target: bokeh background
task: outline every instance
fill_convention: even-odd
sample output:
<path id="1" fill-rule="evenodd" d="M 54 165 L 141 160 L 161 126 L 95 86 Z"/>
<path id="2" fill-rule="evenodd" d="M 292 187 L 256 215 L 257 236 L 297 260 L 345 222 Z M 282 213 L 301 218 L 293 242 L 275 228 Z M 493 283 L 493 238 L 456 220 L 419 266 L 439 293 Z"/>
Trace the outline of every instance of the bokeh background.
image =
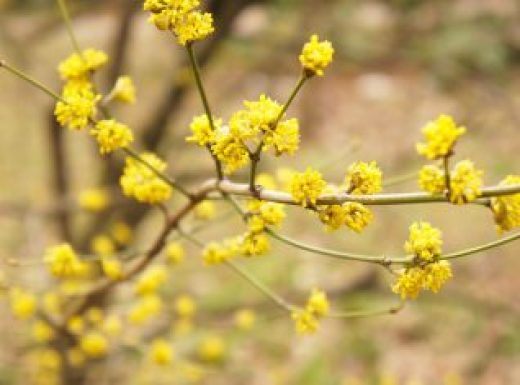
<path id="1" fill-rule="evenodd" d="M 417 191 L 414 175 L 423 162 L 414 150 L 421 126 L 441 113 L 450 113 L 469 130 L 458 146 L 457 159 L 470 158 L 485 171 L 485 184 L 495 184 L 506 174 L 520 172 L 520 4 L 514 0 L 215 0 L 206 2 L 214 13 L 218 28 L 214 39 L 197 47 L 212 107 L 225 119 L 246 100 L 264 93 L 284 101 L 299 73 L 298 53 L 310 34 L 317 33 L 335 44 L 336 59 L 324 78 L 311 80 L 289 111 L 302 122 L 303 138 L 301 149 L 293 158 L 264 159 L 260 171 L 274 173 L 281 167 L 302 169 L 311 164 L 324 173 L 329 181 L 341 181 L 350 161 L 377 159 L 388 181 L 387 191 Z M 302 338 L 294 334 L 292 321 L 239 277 L 223 267 L 203 268 L 198 250 L 187 245 L 187 262 L 174 268 L 163 294 L 167 302 L 186 292 L 195 298 L 199 309 L 192 334 L 173 338 L 179 360 L 192 363 L 188 367 L 157 368 L 147 361 L 138 341 L 155 329 L 173 321 L 167 312 L 143 330 L 125 326 L 124 341 L 106 361 L 89 367 L 86 384 L 128 384 L 373 385 L 511 385 L 520 384 L 520 317 L 519 246 L 514 244 L 455 262 L 455 277 L 439 295 L 426 294 L 396 315 L 360 320 L 325 320 L 318 335 Z M 136 227 L 134 248 L 147 245 L 161 225 L 161 214 L 124 200 L 116 189 L 121 158 L 101 159 L 88 137 L 57 129 L 52 120 L 52 103 L 45 95 L 7 74 L 0 71 L 0 259 L 38 262 L 46 246 L 60 240 L 71 240 L 81 250 L 88 250 L 90 239 L 121 218 Z M 167 34 L 161 33 L 147 23 L 140 2 L 127 0 L 70 1 L 75 31 L 82 46 L 100 48 L 111 54 L 110 68 L 96 76 L 102 89 L 109 89 L 118 73 L 131 74 L 138 88 L 138 104 L 115 111 L 119 117 L 132 126 L 144 148 L 152 149 L 169 160 L 169 170 L 182 183 L 191 187 L 213 175 L 208 154 L 184 143 L 192 115 L 203 112 L 186 66 L 184 53 Z M 444 230 L 446 251 L 490 241 L 497 236 L 490 213 L 479 207 L 455 207 L 443 204 L 376 208 L 376 221 L 361 236 L 344 230 L 327 235 L 313 216 L 291 208 L 282 232 L 319 246 L 366 253 L 400 254 L 411 222 L 423 218 Z M 332 260 L 275 244 L 270 256 L 245 262 L 244 266 L 283 296 L 302 303 L 312 286 L 326 289 L 338 310 L 370 309 L 394 304 L 397 300 L 388 287 L 392 277 L 383 269 L 352 262 Z M 55 67 L 72 49 L 54 1 L 48 0 L 0 0 L 0 54 L 55 89 L 61 86 Z M 13 320 L 3 299 L 0 305 L 0 384 L 26 384 L 31 367 L 25 357 L 31 347 L 29 326 Z M 81 191 L 99 185 L 111 190 L 115 205 L 98 217 L 78 210 L 74 202 Z M 3 263 L 0 269 L 9 280 L 43 291 L 50 281 L 37 264 L 22 268 Z M 197 236 L 206 241 L 243 232 L 243 224 L 229 216 L 229 208 L 219 204 L 219 219 Z M 207 365 L 197 360 L 196 345 L 210 334 L 225 341 L 225 357 L 220 363 Z M 251 332 L 236 331 L 232 323 L 234 311 L 243 307 L 255 308 L 259 321 Z M 130 285 L 124 285 L 107 300 L 115 313 L 125 314 L 132 296 Z"/>

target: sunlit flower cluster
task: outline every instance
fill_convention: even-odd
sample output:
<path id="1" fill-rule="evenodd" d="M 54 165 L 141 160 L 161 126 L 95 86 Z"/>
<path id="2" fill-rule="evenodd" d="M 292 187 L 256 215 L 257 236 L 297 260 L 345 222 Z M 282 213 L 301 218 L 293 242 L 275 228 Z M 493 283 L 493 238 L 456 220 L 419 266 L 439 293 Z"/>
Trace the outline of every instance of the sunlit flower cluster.
<path id="1" fill-rule="evenodd" d="M 179 44 L 184 45 L 200 40 L 204 39 L 214 31 L 213 22 L 213 16 L 209 13 L 204 13 L 196 9 L 199 5 L 199 0 L 171 0 L 167 1 L 159 0 L 145 0 L 143 7 L 145 11 L 151 12 L 150 21 L 160 30 L 168 30 L 175 34 L 178 40 Z"/>
<path id="2" fill-rule="evenodd" d="M 452 276 L 451 264 L 446 260 L 440 259 L 442 250 L 442 235 L 439 229 L 432 227 L 428 222 L 415 222 L 410 227 L 410 236 L 404 247 L 406 252 L 411 254 L 415 257 L 413 261 L 400 271 L 397 279 L 392 288 L 394 292 L 400 295 L 402 299 L 416 299 L 421 290 L 430 290 L 436 294 Z"/>
<path id="3" fill-rule="evenodd" d="M 450 195 L 449 197 L 451 202 L 455 204 L 462 204 L 474 201 L 476 199 L 481 195 L 482 177 L 483 171 L 476 169 L 473 162 L 469 160 L 465 160 L 457 163 L 450 174 L 450 186 L 449 191 Z"/>
<path id="4" fill-rule="evenodd" d="M 85 128 L 96 115 L 96 106 L 101 97 L 94 92 L 91 84 L 86 80 L 81 80 L 77 81 L 73 80 L 66 84 L 63 89 L 61 97 L 56 104 L 54 113 L 59 124 L 64 127 L 74 130 L 81 130 Z"/>
<path id="5" fill-rule="evenodd" d="M 120 123 L 113 119 L 99 120 L 94 127 L 90 132 L 90 133 L 98 142 L 101 154 L 105 154 L 110 153 L 118 149 L 127 147 L 134 140 L 132 132 L 127 125 Z"/>
<path id="6" fill-rule="evenodd" d="M 296 202 L 304 207 L 315 206 L 318 198 L 322 193 L 326 187 L 326 183 L 321 174 L 321 173 L 309 167 L 302 173 L 295 173 L 292 177 L 290 185 L 290 192 L 295 202 Z"/>
<path id="7" fill-rule="evenodd" d="M 84 276 L 87 271 L 86 264 L 80 260 L 75 252 L 69 244 L 60 244 L 62 245 L 53 246 L 47 249 L 44 258 L 44 260 L 53 276 L 60 278 L 67 278 Z"/>
<path id="8" fill-rule="evenodd" d="M 358 233 L 362 232 L 366 226 L 367 226 L 373 221 L 373 213 L 365 206 L 356 202 L 347 202 L 341 205 L 336 205 L 322 206 L 318 207 L 318 212 L 320 221 L 325 224 L 328 231 L 334 231 L 345 225 L 350 229 Z"/>
<path id="9" fill-rule="evenodd" d="M 104 66 L 108 61 L 108 55 L 102 51 L 88 48 L 80 53 L 74 53 L 59 64 L 58 68 L 59 72 L 64 80 L 85 80 L 95 71 Z"/>
<path id="10" fill-rule="evenodd" d="M 347 174 L 345 178 L 345 182 L 347 189 L 347 191 L 353 194 L 375 194 L 382 191 L 382 172 L 375 161 L 371 161 L 370 163 L 362 162 L 356 162 L 351 165 L 347 171 Z"/>
<path id="11" fill-rule="evenodd" d="M 518 227 L 520 227 L 520 193 L 517 194 L 500 196 L 492 198 L 491 205 L 498 232 L 509 231 Z M 505 179 L 500 182 L 499 186 L 507 186 L 520 185 L 520 175 L 508 175 Z"/>
<path id="12" fill-rule="evenodd" d="M 432 160 L 451 155 L 453 147 L 458 139 L 466 132 L 466 128 L 457 126 L 457 125 L 452 117 L 447 115 L 440 115 L 436 120 L 428 123 L 422 130 L 426 140 L 426 142 L 417 144 L 417 149 L 418 153 L 424 156 L 428 159 Z"/>
<path id="13" fill-rule="evenodd" d="M 295 327 L 298 334 L 313 334 L 318 330 L 320 319 L 326 316 L 329 312 L 330 305 L 326 295 L 324 292 L 318 289 L 313 289 L 309 297 L 305 308 L 294 310 L 292 314 L 292 317 L 295 323 Z"/>
<path id="14" fill-rule="evenodd" d="M 170 198 L 172 191 L 171 186 L 165 181 L 157 175 L 157 172 L 164 172 L 167 164 L 153 153 L 142 153 L 139 160 L 132 157 L 127 157 L 123 174 L 120 179 L 121 186 L 125 195 L 133 198 L 142 203 L 155 204 L 163 202 Z"/>
<path id="15" fill-rule="evenodd" d="M 304 45 L 302 52 L 299 58 L 302 65 L 307 74 L 310 76 L 314 75 L 323 76 L 324 71 L 333 60 L 334 50 L 331 43 L 328 41 L 319 41 L 319 37 L 316 35 L 312 35 L 310 41 Z"/>

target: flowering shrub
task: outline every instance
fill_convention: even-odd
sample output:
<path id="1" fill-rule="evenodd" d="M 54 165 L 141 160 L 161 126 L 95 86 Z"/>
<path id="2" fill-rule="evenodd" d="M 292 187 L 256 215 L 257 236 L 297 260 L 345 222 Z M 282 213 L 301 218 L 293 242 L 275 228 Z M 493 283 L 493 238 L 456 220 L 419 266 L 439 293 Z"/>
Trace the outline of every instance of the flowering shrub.
<path id="1" fill-rule="evenodd" d="M 214 162 L 215 176 L 194 190 L 186 189 L 167 173 L 167 164 L 158 154 L 136 150 L 132 128 L 111 115 L 110 108 L 115 103 L 136 103 L 135 87 L 130 76 L 120 76 L 106 96 L 100 92 L 93 79 L 94 73 L 103 70 L 109 59 L 104 52 L 94 49 L 78 50 L 59 64 L 58 70 L 64 83 L 59 95 L 2 59 L 0 66 L 55 98 L 55 118 L 60 125 L 74 131 L 82 131 L 94 139 L 102 156 L 119 151 L 127 156 L 120 180 L 121 192 L 136 203 L 157 206 L 165 213 L 166 221 L 149 248 L 128 258 L 127 253 L 133 230 L 124 223 L 116 223 L 109 234 L 100 234 L 92 238 L 92 255 L 82 255 L 70 244 L 51 245 L 43 254 L 42 261 L 56 285 L 43 293 L 33 293 L 30 288 L 8 285 L 9 299 L 13 316 L 32 323 L 37 350 L 38 381 L 60 381 L 62 371 L 79 370 L 89 362 L 103 359 L 117 350 L 127 325 L 140 326 L 168 309 L 160 294 L 168 279 L 168 266 L 180 264 L 187 256 L 182 242 L 190 242 L 200 249 L 200 258 L 206 266 L 226 265 L 264 294 L 283 310 L 298 334 L 313 334 L 329 317 L 348 318 L 398 312 L 406 300 L 417 299 L 422 289 L 437 293 L 452 277 L 452 260 L 502 245 L 520 238 L 519 232 L 473 248 L 447 253 L 443 251 L 443 232 L 432 224 L 419 220 L 411 224 L 409 239 L 404 242 L 404 255 L 399 257 L 363 255 L 323 249 L 288 238 L 278 232 L 286 217 L 285 206 L 293 205 L 314 214 L 327 231 L 342 231 L 344 227 L 359 234 L 375 220 L 370 206 L 422 203 L 476 204 L 488 209 L 499 233 L 520 227 L 520 175 L 508 175 L 496 186 L 484 186 L 482 173 L 471 160 L 463 160 L 450 167 L 457 143 L 469 130 L 458 125 L 452 117 L 443 114 L 423 127 L 424 141 L 417 144 L 416 151 L 430 162 L 418 172 L 419 193 L 383 193 L 383 171 L 376 162 L 357 161 L 347 168 L 343 180 L 338 183 L 327 182 L 320 172 L 309 166 L 303 171 L 285 170 L 281 189 L 275 190 L 274 176 L 257 173 L 258 165 L 265 156 L 291 156 L 300 146 L 299 120 L 288 115 L 290 106 L 306 83 L 324 75 L 334 56 L 333 44 L 314 35 L 304 44 L 299 58 L 300 76 L 285 103 L 280 103 L 263 94 L 256 100 L 243 102 L 243 108 L 225 120 L 214 115 L 204 87 L 193 45 L 214 33 L 212 14 L 201 12 L 198 0 L 145 0 L 143 9 L 150 14 L 150 22 L 159 30 L 173 35 L 188 56 L 204 113 L 193 118 L 186 142 L 207 152 Z M 390 308 L 349 313 L 336 311 L 324 291 L 314 288 L 304 304 L 291 303 L 272 291 L 243 268 L 239 260 L 265 256 L 271 250 L 271 239 L 320 255 L 381 265 L 396 276 L 390 289 L 402 300 Z M 223 200 L 244 221 L 244 232 L 221 239 L 201 241 L 192 233 L 184 231 L 183 225 L 190 213 L 203 222 L 217 220 L 213 200 Z M 124 316 L 112 312 L 110 306 L 91 306 L 94 298 L 107 294 L 122 285 L 133 285 L 134 302 Z M 189 334 L 198 305 L 188 294 L 178 295 L 172 310 L 177 316 L 173 335 Z M 161 335 L 150 339 L 147 358 L 158 366 L 169 366 L 181 353 L 175 350 L 171 340 Z M 226 356 L 226 342 L 211 334 L 201 341 L 196 350 L 201 362 L 221 362 Z M 103 211 L 111 202 L 104 190 L 92 190 L 81 193 L 79 203 L 82 208 L 95 212 Z M 234 325 L 246 332 L 254 327 L 256 315 L 252 309 L 241 309 L 235 314 Z M 235 180 L 234 173 L 249 168 L 248 184 Z M 167 203 L 172 199 L 183 203 L 171 213 Z M 62 1 L 65 19 L 67 14 Z"/>

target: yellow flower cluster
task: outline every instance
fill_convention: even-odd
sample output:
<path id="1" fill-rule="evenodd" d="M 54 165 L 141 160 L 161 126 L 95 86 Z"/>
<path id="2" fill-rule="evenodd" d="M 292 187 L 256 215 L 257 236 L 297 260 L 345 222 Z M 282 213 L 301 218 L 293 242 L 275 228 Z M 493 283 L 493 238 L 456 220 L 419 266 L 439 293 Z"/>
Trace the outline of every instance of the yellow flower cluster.
<path id="1" fill-rule="evenodd" d="M 95 93 L 91 84 L 86 80 L 72 80 L 64 86 L 60 100 L 56 104 L 54 113 L 59 124 L 72 130 L 79 130 L 84 129 L 95 116 L 97 103 L 101 97 Z"/>
<path id="2" fill-rule="evenodd" d="M 108 55 L 102 51 L 93 49 L 87 49 L 80 53 L 82 54 L 75 53 L 70 56 L 59 64 L 58 70 L 64 80 L 76 80 L 80 79 L 83 80 L 90 76 L 92 72 L 97 70 L 102 67 L 108 62 Z"/>
<path id="3" fill-rule="evenodd" d="M 491 202 L 491 206 L 498 232 L 509 231 L 520 226 L 520 193 L 517 194 L 501 196 L 492 198 Z M 520 175 L 508 175 L 505 179 L 500 182 L 499 186 L 505 186 L 520 185 Z"/>
<path id="4" fill-rule="evenodd" d="M 157 265 L 151 267 L 144 272 L 139 278 L 135 285 L 134 289 L 136 294 L 141 295 L 146 295 L 155 294 L 160 287 L 165 283 L 168 277 L 167 271 L 165 267 L 161 265 Z"/>
<path id="5" fill-rule="evenodd" d="M 212 201 L 208 200 L 205 200 L 197 205 L 194 210 L 194 215 L 196 219 L 201 220 L 210 220 L 216 217 L 216 209 L 215 205 Z"/>
<path id="6" fill-rule="evenodd" d="M 201 146 L 205 146 L 212 145 L 215 141 L 216 134 L 211 127 L 209 120 L 206 114 L 194 117 L 190 125 L 190 129 L 192 132 L 192 136 L 186 138 L 186 141 L 190 143 L 195 143 Z M 213 118 L 213 123 L 217 131 L 221 130 L 222 124 L 222 120 Z"/>
<path id="7" fill-rule="evenodd" d="M 186 45 L 195 41 L 204 39 L 214 31 L 213 22 L 213 16 L 209 13 L 203 13 L 196 9 L 199 5 L 199 0 L 145 0 L 143 9 L 152 13 L 150 20 L 160 30 L 168 30 L 174 33 L 181 45 Z"/>
<path id="8" fill-rule="evenodd" d="M 167 262 L 172 265 L 176 265 L 181 263 L 183 260 L 185 255 L 185 251 L 182 245 L 178 242 L 170 242 L 166 247 L 165 251 L 166 257 Z"/>
<path id="9" fill-rule="evenodd" d="M 77 199 L 79 205 L 82 209 L 93 212 L 99 212 L 104 210 L 108 205 L 110 201 L 110 197 L 106 190 L 101 189 L 97 188 L 88 189 L 81 191 Z"/>
<path id="10" fill-rule="evenodd" d="M 109 278 L 115 281 L 123 279 L 125 275 L 121 261 L 116 258 L 112 256 L 104 256 L 101 260 L 101 266 L 104 274 Z"/>
<path id="11" fill-rule="evenodd" d="M 419 175 L 419 187 L 424 191 L 434 194 L 439 194 L 444 192 L 446 188 L 445 177 L 445 173 L 439 166 L 435 165 L 426 165 L 421 168 Z"/>
<path id="12" fill-rule="evenodd" d="M 430 290 L 435 293 L 439 292 L 442 287 L 452 276 L 451 264 L 445 260 L 441 260 L 422 266 L 412 266 L 402 270 L 396 282 L 392 287 L 392 289 L 395 293 L 400 295 L 402 299 L 416 299 L 421 290 Z"/>
<path id="13" fill-rule="evenodd" d="M 248 331 L 252 329 L 256 322 L 256 314 L 253 310 L 249 309 L 240 309 L 235 313 L 234 318 L 234 322 L 237 328 L 244 331 Z"/>
<path id="14" fill-rule="evenodd" d="M 61 278 L 71 278 L 84 276 L 88 270 L 86 263 L 80 260 L 75 252 L 69 244 L 62 244 L 50 247 L 46 251 L 44 257 L 44 261 L 48 266 L 50 273 L 56 277 Z"/>
<path id="15" fill-rule="evenodd" d="M 345 179 L 345 183 L 349 192 L 353 194 L 375 194 L 382 191 L 382 172 L 375 161 L 371 161 L 370 163 L 362 162 L 356 162 L 349 166 Z"/>
<path id="16" fill-rule="evenodd" d="M 409 238 L 405 243 L 405 251 L 423 260 L 428 262 L 440 256 L 443 244 L 441 231 L 427 222 L 414 222 L 409 229 Z"/>
<path id="17" fill-rule="evenodd" d="M 127 76 L 120 76 L 117 80 L 112 91 L 110 93 L 110 99 L 116 100 L 122 103 L 130 104 L 134 104 L 136 100 L 136 91 L 135 86 L 131 77 Z"/>
<path id="18" fill-rule="evenodd" d="M 424 156 L 429 159 L 433 160 L 451 155 L 453 147 L 460 136 L 466 132 L 466 127 L 458 127 L 453 118 L 447 115 L 440 115 L 436 121 L 429 122 L 422 130 L 426 140 L 426 143 L 421 143 L 417 144 L 417 150 L 419 154 Z"/>
<path id="19" fill-rule="evenodd" d="M 333 60 L 334 50 L 331 43 L 328 41 L 319 41 L 319 37 L 316 35 L 312 35 L 309 42 L 305 44 L 299 59 L 308 77 L 309 76 L 317 75 L 323 77 L 324 71 Z"/>
<path id="20" fill-rule="evenodd" d="M 129 322 L 135 325 L 140 325 L 144 323 L 153 317 L 157 316 L 161 311 L 163 306 L 163 302 L 159 296 L 155 294 L 150 294 L 141 297 L 137 303 L 131 308 L 128 314 L 128 318 Z"/>
<path id="21" fill-rule="evenodd" d="M 426 222 L 420 222 L 414 223 L 410 226 L 410 236 L 404 247 L 407 253 L 412 253 L 415 257 L 414 261 L 400 272 L 398 277 L 392 288 L 395 293 L 400 295 L 402 299 L 415 299 L 421 290 L 430 290 L 436 294 L 442 287 L 452 276 L 451 266 L 448 260 L 440 260 L 442 249 L 442 235 L 440 231 Z"/>
<path id="22" fill-rule="evenodd" d="M 483 171 L 476 169 L 473 162 L 469 160 L 465 160 L 457 163 L 450 174 L 450 201 L 455 204 L 462 204 L 474 201 L 476 199 L 481 195 L 482 177 Z"/>
<path id="23" fill-rule="evenodd" d="M 9 297 L 11 310 L 14 316 L 22 320 L 26 320 L 32 317 L 35 313 L 37 309 L 37 301 L 35 295 L 25 290 L 18 288 L 14 288 L 9 291 Z"/>
<path id="24" fill-rule="evenodd" d="M 283 108 L 280 104 L 264 95 L 261 95 L 258 101 L 244 101 L 245 109 L 239 111 L 232 115 L 227 126 L 222 126 L 221 119 L 214 119 L 215 132 L 211 126 L 206 115 L 196 116 L 191 123 L 190 128 L 192 135 L 186 138 L 187 142 L 195 143 L 201 146 L 208 146 L 216 157 L 224 164 L 226 173 L 230 174 L 250 163 L 250 150 L 248 145 L 256 146 L 262 143 L 262 150 L 267 151 L 272 148 L 276 156 L 284 154 L 294 154 L 298 148 L 300 139 L 298 119 L 283 120 Z"/>
<path id="25" fill-rule="evenodd" d="M 91 241 L 91 251 L 95 254 L 101 256 L 110 256 L 114 254 L 116 248 L 114 243 L 108 235 L 100 234 L 94 237 Z"/>
<path id="26" fill-rule="evenodd" d="M 315 206 L 318 198 L 322 193 L 326 186 L 326 183 L 323 179 L 321 173 L 309 167 L 304 173 L 295 173 L 292 177 L 290 185 L 290 192 L 295 202 L 296 202 L 304 207 Z"/>
<path id="27" fill-rule="evenodd" d="M 201 361 L 208 363 L 217 363 L 221 361 L 225 358 L 226 348 L 225 342 L 221 337 L 215 336 L 209 336 L 205 338 L 199 343 L 198 350 L 198 356 Z"/>
<path id="28" fill-rule="evenodd" d="M 362 232 L 366 226 L 367 226 L 373 221 L 373 213 L 368 208 L 361 204 L 356 202 L 348 202 L 341 205 L 336 205 L 322 206 L 318 208 L 318 213 L 320 221 L 325 224 L 328 231 L 333 231 L 339 229 L 342 225 L 346 225 L 350 229 L 358 233 Z"/>
<path id="29" fill-rule="evenodd" d="M 296 331 L 300 334 L 313 334 L 318 330 L 319 324 L 319 320 L 328 314 L 330 306 L 326 294 L 322 291 L 317 289 L 313 289 L 310 295 L 305 308 L 292 311 L 292 317 L 295 322 Z"/>
<path id="30" fill-rule="evenodd" d="M 127 125 L 120 123 L 113 119 L 106 120 L 101 120 L 96 123 L 95 128 L 91 129 L 90 133 L 98 142 L 101 154 L 108 154 L 118 149 L 127 147 L 134 140 L 132 132 Z"/>
<path id="31" fill-rule="evenodd" d="M 174 356 L 174 352 L 172 347 L 170 343 L 163 339 L 155 339 L 152 343 L 150 349 L 150 360 L 154 363 L 160 366 L 165 366 L 169 365 L 173 362 Z"/>
<path id="32" fill-rule="evenodd" d="M 202 253 L 202 258 L 205 264 L 205 265 L 209 265 L 220 264 L 230 260 L 235 256 L 238 251 L 238 247 L 239 241 L 235 238 L 227 239 L 220 243 L 215 242 L 211 242 L 207 244 Z"/>
<path id="33" fill-rule="evenodd" d="M 125 167 L 122 175 L 120 181 L 123 191 L 126 196 L 131 197 L 142 203 L 155 204 L 163 202 L 170 198 L 172 191 L 171 186 L 162 179 L 153 171 L 147 165 L 151 166 L 155 170 L 159 172 L 164 172 L 167 164 L 153 153 L 144 153 L 139 156 L 147 164 L 144 164 L 140 161 L 131 157 L 127 157 Z"/>
<path id="34" fill-rule="evenodd" d="M 102 334 L 96 331 L 92 331 L 80 337 L 80 347 L 84 354 L 91 358 L 95 359 L 104 357 L 108 353 L 109 344 L 107 338 Z"/>
<path id="35" fill-rule="evenodd" d="M 450 173 L 449 197 L 451 202 L 455 204 L 462 204 L 474 201 L 480 196 L 482 183 L 482 171 L 475 168 L 473 162 L 469 160 L 464 160 L 457 163 Z M 446 191 L 446 180 L 444 170 L 435 165 L 427 165 L 422 167 L 419 173 L 419 185 L 422 190 L 435 194 L 439 194 Z"/>

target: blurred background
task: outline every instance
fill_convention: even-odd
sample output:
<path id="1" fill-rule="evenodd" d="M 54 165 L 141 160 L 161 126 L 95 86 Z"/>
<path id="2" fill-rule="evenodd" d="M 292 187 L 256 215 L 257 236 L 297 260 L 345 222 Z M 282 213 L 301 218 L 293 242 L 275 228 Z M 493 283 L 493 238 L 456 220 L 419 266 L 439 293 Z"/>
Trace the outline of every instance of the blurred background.
<path id="1" fill-rule="evenodd" d="M 485 173 L 485 184 L 495 184 L 507 174 L 520 172 L 520 4 L 515 0 L 214 0 L 205 2 L 216 19 L 217 31 L 213 39 L 197 47 L 210 100 L 216 113 L 226 119 L 246 100 L 256 99 L 261 92 L 283 102 L 299 75 L 298 55 L 302 45 L 313 32 L 331 41 L 336 49 L 335 61 L 324 77 L 309 82 L 288 113 L 300 119 L 303 132 L 302 148 L 293 158 L 264 158 L 260 171 L 274 173 L 282 166 L 301 170 L 310 164 L 322 171 L 330 182 L 340 182 L 348 165 L 354 160 L 377 160 L 389 182 L 386 191 L 417 191 L 414 175 L 423 162 L 414 150 L 424 123 L 446 112 L 468 127 L 468 133 L 458 146 L 457 159 L 471 158 Z M 520 385 L 520 315 L 519 246 L 514 244 L 455 262 L 455 277 L 439 295 L 426 294 L 396 315 L 351 321 L 325 320 L 318 335 L 302 338 L 295 335 L 292 322 L 252 287 L 224 267 L 203 268 L 198 250 L 186 244 L 187 262 L 173 268 L 163 295 L 168 303 L 186 292 L 197 301 L 198 311 L 192 333 L 173 338 L 179 361 L 191 364 L 159 368 L 147 361 L 138 341 L 173 319 L 167 312 L 145 328 L 125 327 L 124 341 L 106 361 L 89 366 L 84 384 L 103 384 L 352 385 Z M 145 247 L 161 225 L 161 214 L 123 199 L 116 187 L 122 158 L 100 159 L 95 145 L 85 136 L 58 129 L 53 122 L 51 99 L 6 73 L 0 71 L 0 259 L 39 260 L 47 244 L 67 240 L 86 253 L 93 237 L 121 219 L 135 228 L 134 248 Z M 115 114 L 134 129 L 143 148 L 153 150 L 169 160 L 169 170 L 183 185 L 194 186 L 212 175 L 212 163 L 207 153 L 184 143 L 192 115 L 203 113 L 186 65 L 184 51 L 174 44 L 171 37 L 148 24 L 140 1 L 120 0 L 69 1 L 75 31 L 82 47 L 105 49 L 112 59 L 107 69 L 96 76 L 102 90 L 109 90 L 119 74 L 132 75 L 138 90 L 138 104 L 116 110 Z M 313 216 L 291 208 L 283 233 L 323 247 L 373 254 L 400 254 L 412 220 L 426 220 L 443 229 L 447 252 L 497 238 L 490 212 L 479 207 L 453 207 L 445 204 L 376 208 L 376 221 L 361 236 L 344 230 L 326 234 Z M 397 302 L 389 287 L 392 277 L 381 268 L 333 260 L 295 250 L 273 242 L 273 250 L 268 257 L 247 261 L 243 266 L 283 296 L 302 304 L 314 285 L 327 290 L 337 310 L 372 309 Z M 58 91 L 61 85 L 55 66 L 73 51 L 54 0 L 0 0 L 0 55 Z M 31 367 L 25 356 L 31 348 L 30 328 L 10 317 L 6 301 L 0 302 L 0 384 L 26 384 Z M 4 263 L 0 268 L 9 279 L 41 293 L 51 284 L 39 265 L 21 268 Z M 197 236 L 206 242 L 243 232 L 241 221 L 229 217 L 229 207 L 218 204 L 218 219 Z M 94 187 L 107 188 L 114 204 L 96 216 L 77 209 L 77 194 Z M 218 362 L 206 364 L 196 357 L 196 345 L 208 335 L 222 339 L 224 354 Z M 118 314 L 125 314 L 133 293 L 125 284 L 102 303 Z M 255 309 L 259 322 L 247 333 L 233 327 L 233 313 L 243 307 Z"/>

